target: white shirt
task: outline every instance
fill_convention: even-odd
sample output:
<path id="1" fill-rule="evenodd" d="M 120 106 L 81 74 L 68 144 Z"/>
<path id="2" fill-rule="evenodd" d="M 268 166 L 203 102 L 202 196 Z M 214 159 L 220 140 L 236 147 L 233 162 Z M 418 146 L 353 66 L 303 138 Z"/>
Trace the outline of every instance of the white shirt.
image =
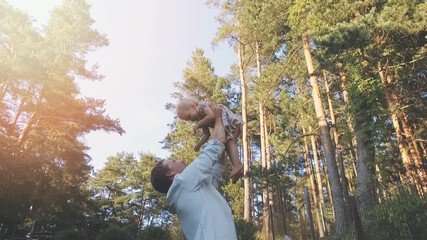
<path id="1" fill-rule="evenodd" d="M 215 162 L 221 157 L 225 145 L 217 140 L 210 140 L 204 147 L 199 155 L 192 163 L 187 166 L 181 174 L 177 174 L 167 194 L 167 204 L 175 210 L 179 218 L 181 227 L 185 235 L 187 240 L 236 240 L 237 238 L 231 210 L 228 204 L 222 196 L 216 189 L 218 180 L 220 177 L 223 166 Z"/>

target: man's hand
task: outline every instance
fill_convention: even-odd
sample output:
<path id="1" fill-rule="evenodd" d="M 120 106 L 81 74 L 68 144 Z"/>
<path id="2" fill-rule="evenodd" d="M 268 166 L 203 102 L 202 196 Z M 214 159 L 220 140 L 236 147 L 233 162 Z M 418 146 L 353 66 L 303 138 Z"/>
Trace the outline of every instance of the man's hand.
<path id="1" fill-rule="evenodd" d="M 226 141 L 225 129 L 224 129 L 222 121 L 222 110 L 220 106 L 219 105 L 215 105 L 217 106 L 212 107 L 212 109 L 215 115 L 215 123 L 214 128 L 211 135 L 211 139 L 216 139 L 224 144 Z"/>
<path id="2" fill-rule="evenodd" d="M 211 107 L 211 108 L 215 116 L 215 118 L 218 117 L 222 118 L 222 109 L 220 105 L 218 104 L 214 104 L 216 105 Z"/>

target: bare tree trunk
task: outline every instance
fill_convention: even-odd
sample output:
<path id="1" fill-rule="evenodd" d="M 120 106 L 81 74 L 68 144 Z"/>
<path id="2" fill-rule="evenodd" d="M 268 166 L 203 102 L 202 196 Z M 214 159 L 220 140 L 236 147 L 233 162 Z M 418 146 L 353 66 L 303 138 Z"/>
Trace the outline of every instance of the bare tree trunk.
<path id="1" fill-rule="evenodd" d="M 423 165 L 422 156 L 421 150 L 419 149 L 418 145 L 414 139 L 414 134 L 412 130 L 409 126 L 406 114 L 401 114 L 401 119 L 402 127 L 404 134 L 407 139 L 407 145 L 410 151 L 412 159 L 414 160 L 416 171 L 420 180 L 421 180 L 422 188 L 420 193 L 423 194 L 427 191 L 427 177 L 426 172 Z"/>
<path id="2" fill-rule="evenodd" d="M 246 84 L 244 58 L 245 51 L 242 43 L 238 42 L 237 51 L 238 53 L 239 69 L 241 88 L 242 119 L 245 124 L 243 124 L 242 133 L 243 158 L 244 172 L 244 180 L 243 178 L 244 186 L 244 220 L 249 221 L 251 220 L 251 198 L 252 194 L 251 183 L 250 179 L 248 178 L 249 164 L 250 166 L 249 159 L 250 161 L 249 152 L 249 146 L 248 142 L 249 140 L 248 136 L 247 121 L 247 115 Z"/>
<path id="3" fill-rule="evenodd" d="M 388 70 L 387 63 L 382 66 L 380 62 L 378 66 L 379 73 L 383 87 L 388 107 L 390 111 L 391 115 L 392 122 L 394 127 L 399 148 L 405 168 L 412 184 L 417 188 L 420 193 L 422 193 L 426 190 L 427 186 L 427 176 L 422 164 L 421 159 L 418 159 L 414 149 L 407 145 L 405 139 L 405 135 L 409 140 L 412 138 L 411 133 L 405 131 L 401 126 L 404 114 L 399 113 L 402 111 L 400 102 L 398 101 L 398 97 L 396 93 L 393 89 L 392 82 L 392 78 Z M 415 168 L 414 170 L 413 165 Z"/>
<path id="4" fill-rule="evenodd" d="M 317 198 L 316 189 L 316 185 L 314 179 L 314 175 L 313 173 L 309 155 L 309 148 L 308 143 L 306 138 L 304 138 L 304 152 L 305 162 L 307 174 L 309 178 L 310 187 L 309 187 L 311 194 L 313 202 L 314 209 L 316 209 L 316 218 L 318 227 L 319 235 L 320 238 L 324 237 L 324 233 L 323 222 L 320 215 L 319 207 L 319 203 Z M 303 130 L 303 135 L 307 134 L 306 133 L 304 127 Z"/>
<path id="5" fill-rule="evenodd" d="M 332 127 L 333 136 L 336 152 L 337 150 L 337 157 L 339 165 L 339 174 L 341 178 L 341 182 L 343 189 L 344 197 L 347 198 L 349 193 L 348 192 L 348 181 L 346 175 L 343 158 L 342 155 L 342 147 L 339 143 L 339 137 L 337 129 L 335 115 L 333 107 L 332 100 L 326 74 L 324 74 L 324 80 L 326 93 L 330 115 Z"/>
<path id="6" fill-rule="evenodd" d="M 414 158 L 415 158 L 417 163 L 422 165 L 422 152 L 415 139 L 415 135 L 412 129 L 409 125 L 408 121 L 407 116 L 406 114 L 402 114 L 402 126 L 405 133 L 409 141 L 411 150 L 412 151 L 414 152 Z"/>
<path id="7" fill-rule="evenodd" d="M 355 151 L 355 146 L 357 146 L 356 140 L 355 137 L 355 132 L 353 124 L 353 118 L 350 114 L 346 114 L 347 121 L 346 122 L 351 134 L 350 151 L 352 158 L 352 163 L 353 169 L 352 167 L 352 172 L 357 178 L 357 171 L 355 163 L 356 163 L 357 159 L 357 155 Z M 347 83 L 346 74 L 341 74 L 341 87 L 342 87 L 344 103 L 348 105 L 349 103 L 349 95 Z"/>
<path id="8" fill-rule="evenodd" d="M 269 159 L 267 159 L 266 130 L 265 116 L 263 98 L 263 97 L 260 91 L 258 100 L 259 114 L 260 129 L 261 153 L 261 161 L 263 169 L 269 169 L 270 164 L 268 163 Z M 271 233 L 270 227 L 271 225 L 270 219 L 271 219 L 269 208 L 271 199 L 268 183 L 265 189 L 264 188 L 262 193 L 264 205 L 263 212 L 263 226 L 262 231 L 266 239 L 270 239 Z M 259 51 L 259 45 L 257 41 L 255 44 L 256 55 L 257 73 L 258 80 L 261 76 L 261 67 Z"/>
<path id="9" fill-rule="evenodd" d="M 137 236 L 140 236 L 141 230 L 143 226 L 144 210 L 145 204 L 147 201 L 147 199 L 143 199 L 142 201 L 141 208 L 141 213 L 139 214 L 139 218 L 137 220 Z"/>
<path id="10" fill-rule="evenodd" d="M 0 85 L 0 101 L 3 101 L 5 97 L 6 93 L 8 90 L 8 83 L 6 79 L 4 79 L 2 83 Z"/>
<path id="11" fill-rule="evenodd" d="M 369 136 L 366 131 L 359 126 L 361 124 L 356 124 L 356 135 L 358 155 L 357 168 L 358 175 L 357 176 L 357 181 L 356 188 L 359 195 L 363 195 L 363 198 L 367 200 L 364 206 L 367 207 L 363 210 L 369 210 L 373 206 L 375 193 L 374 186 L 374 175 L 375 171 L 374 167 L 375 161 L 375 153 L 373 144 L 369 140 Z M 356 116 L 356 121 L 362 123 L 370 120 L 366 119 L 366 114 L 361 113 Z"/>
<path id="12" fill-rule="evenodd" d="M 342 187 L 339 180 L 338 172 L 338 168 L 336 164 L 335 155 L 330 134 L 328 125 L 325 116 L 323 105 L 321 98 L 320 89 L 314 71 L 314 66 L 312 60 L 308 38 L 307 36 L 303 36 L 304 53 L 310 78 L 310 82 L 312 87 L 312 96 L 321 134 L 320 137 L 325 155 L 325 159 L 328 170 L 328 178 L 331 186 L 331 190 L 335 215 L 335 229 L 339 235 L 344 233 L 347 227 L 347 219 L 342 191 Z"/>
<path id="13" fill-rule="evenodd" d="M 287 197 L 285 192 L 284 194 L 284 190 L 279 182 L 277 185 L 278 200 L 280 211 L 281 218 L 280 218 L 282 222 L 283 235 L 287 234 L 288 232 L 286 216 L 286 199 Z"/>
<path id="14" fill-rule="evenodd" d="M 27 138 L 28 135 L 33 126 L 34 123 L 35 125 L 36 116 L 36 112 L 35 112 L 33 113 L 32 113 L 28 121 L 22 131 L 18 138 L 17 142 L 20 147 L 23 148 L 24 146 L 22 145 Z"/>
<path id="15" fill-rule="evenodd" d="M 317 147 L 315 137 L 316 136 L 312 135 L 310 137 L 311 141 L 312 151 L 315 168 L 315 170 L 314 172 L 316 176 L 319 198 L 320 203 L 324 204 L 323 185 L 322 177 L 321 175 L 320 164 L 317 152 Z M 312 128 L 310 127 L 309 126 L 309 130 L 310 134 L 312 132 Z"/>

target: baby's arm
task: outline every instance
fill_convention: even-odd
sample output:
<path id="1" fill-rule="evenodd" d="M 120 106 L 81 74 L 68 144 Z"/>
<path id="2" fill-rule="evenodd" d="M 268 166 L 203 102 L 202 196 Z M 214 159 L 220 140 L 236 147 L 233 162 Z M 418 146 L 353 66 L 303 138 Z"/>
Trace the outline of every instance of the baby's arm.
<path id="1" fill-rule="evenodd" d="M 213 111 L 210 107 L 205 107 L 203 110 L 204 115 L 205 113 L 205 117 L 196 123 L 193 130 L 197 130 L 198 128 L 202 128 L 202 129 L 206 128 L 213 127 L 215 120 L 215 115 Z"/>
<path id="2" fill-rule="evenodd" d="M 204 128 L 202 128 L 203 130 L 203 135 L 198 142 L 194 148 L 194 151 L 199 151 L 201 146 L 209 140 L 210 136 L 210 131 L 208 127 Z"/>
<path id="3" fill-rule="evenodd" d="M 203 135 L 194 148 L 195 151 L 199 151 L 201 146 L 208 141 L 211 135 L 210 133 L 209 126 L 213 125 L 215 121 L 215 115 L 213 111 L 210 107 L 205 107 L 203 110 L 205 117 L 196 123 L 194 127 L 193 126 L 193 131 L 196 132 L 198 128 L 202 128 L 203 132 Z"/>

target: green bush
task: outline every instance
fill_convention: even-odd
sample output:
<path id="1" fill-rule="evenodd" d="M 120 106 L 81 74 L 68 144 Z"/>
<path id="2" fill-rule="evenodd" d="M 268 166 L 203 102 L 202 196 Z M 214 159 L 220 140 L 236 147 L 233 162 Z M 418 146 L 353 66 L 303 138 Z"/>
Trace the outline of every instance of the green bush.
<path id="1" fill-rule="evenodd" d="M 68 230 L 61 231 L 58 236 L 58 240 L 86 240 L 88 239 L 85 233 L 80 232 L 72 229 L 68 229 Z"/>
<path id="2" fill-rule="evenodd" d="M 236 228 L 237 236 L 239 240 L 257 240 L 257 234 L 258 228 L 254 223 L 245 221 L 246 220 L 237 220 L 235 223 Z"/>
<path id="3" fill-rule="evenodd" d="M 427 239 L 427 197 L 420 197 L 416 194 L 411 194 L 407 192 L 400 192 L 397 196 L 387 201 L 376 206 L 368 213 L 363 222 L 364 232 L 366 239 L 384 240 L 397 239 Z"/>
<path id="4" fill-rule="evenodd" d="M 151 226 L 146 228 L 141 232 L 140 239 L 143 240 L 151 240 L 155 239 L 168 240 L 172 240 L 171 234 L 170 233 L 168 229 L 164 229 L 160 227 L 156 226 Z"/>
<path id="5" fill-rule="evenodd" d="M 116 225 L 110 225 L 110 226 L 104 229 L 102 229 L 96 239 L 97 240 L 130 240 L 134 239 L 127 229 L 120 227 Z"/>

